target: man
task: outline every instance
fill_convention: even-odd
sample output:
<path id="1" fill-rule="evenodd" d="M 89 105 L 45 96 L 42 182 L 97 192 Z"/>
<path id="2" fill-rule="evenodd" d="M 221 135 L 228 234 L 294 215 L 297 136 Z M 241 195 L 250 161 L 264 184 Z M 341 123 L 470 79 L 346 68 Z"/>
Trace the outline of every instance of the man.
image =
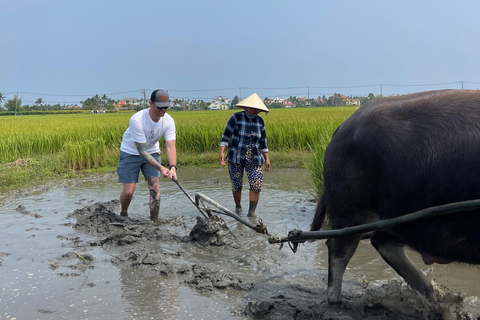
<path id="1" fill-rule="evenodd" d="M 123 183 L 123 189 L 120 196 L 121 208 L 121 216 L 128 216 L 128 208 L 132 198 L 139 175 L 140 170 L 141 170 L 147 182 L 150 193 L 149 208 L 150 206 L 150 218 L 153 222 L 158 220 L 160 205 L 160 194 L 159 177 L 161 173 L 164 178 L 177 179 L 176 154 L 176 140 L 175 123 L 173 119 L 166 111 L 170 106 L 168 93 L 164 90 L 158 89 L 152 92 L 149 104 L 150 108 L 139 111 L 132 116 L 129 122 L 129 127 L 124 133 L 120 149 L 120 157 L 117 169 L 120 183 Z M 169 169 L 161 166 L 161 152 L 159 146 L 159 140 L 164 135 Z"/>

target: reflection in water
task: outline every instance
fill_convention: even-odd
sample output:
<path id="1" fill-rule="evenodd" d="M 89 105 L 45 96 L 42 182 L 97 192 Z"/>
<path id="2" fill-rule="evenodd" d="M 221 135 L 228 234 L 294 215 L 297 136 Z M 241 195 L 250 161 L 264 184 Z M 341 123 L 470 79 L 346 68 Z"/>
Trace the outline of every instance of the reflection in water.
<path id="1" fill-rule="evenodd" d="M 120 270 L 120 280 L 122 284 L 121 288 L 122 292 L 121 298 L 129 304 L 125 307 L 125 311 L 131 319 L 140 320 L 145 319 L 171 320 L 194 319 L 242 319 L 232 314 L 225 302 L 218 303 L 214 293 L 207 295 L 201 295 L 185 286 L 178 286 L 178 280 L 174 279 L 174 276 L 162 276 L 158 274 L 152 274 L 152 269 L 145 269 L 141 267 L 130 267 Z M 229 290 L 223 290 L 223 300 L 228 299 L 229 295 L 235 296 L 235 292 L 229 292 Z"/>
<path id="2" fill-rule="evenodd" d="M 152 275 L 150 270 L 146 271 L 139 267 L 130 268 L 120 269 L 120 280 L 122 284 L 122 298 L 128 302 L 128 306 L 124 310 L 134 319 L 160 319 L 164 320 L 171 319 L 177 319 L 176 315 L 181 308 L 178 302 L 179 288 L 173 280 L 171 285 L 167 277 L 160 277 L 157 275 Z"/>

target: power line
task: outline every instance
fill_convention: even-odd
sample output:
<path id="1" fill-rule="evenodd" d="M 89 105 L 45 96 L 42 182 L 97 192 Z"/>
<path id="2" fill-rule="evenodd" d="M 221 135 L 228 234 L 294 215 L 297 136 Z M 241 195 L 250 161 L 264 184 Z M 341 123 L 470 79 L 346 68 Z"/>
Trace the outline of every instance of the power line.
<path id="1" fill-rule="evenodd" d="M 173 91 L 174 93 L 175 91 L 182 92 L 190 92 L 215 91 L 220 91 L 233 90 L 237 90 L 240 88 L 238 87 L 234 88 L 229 88 L 211 89 L 169 89 L 167 90 L 169 93 Z"/>
<path id="2" fill-rule="evenodd" d="M 306 88 L 309 86 L 302 86 L 300 87 L 293 87 L 275 88 L 265 88 L 259 87 L 255 88 L 247 87 L 241 87 L 242 89 L 257 90 L 276 90 L 293 89 L 297 89 Z"/>
<path id="3" fill-rule="evenodd" d="M 52 96 L 56 96 L 79 97 L 86 96 L 105 95 L 113 95 L 131 93 L 143 90 L 141 89 L 137 90 L 125 91 L 121 92 L 109 93 L 83 94 L 58 94 L 42 93 L 38 93 L 26 92 L 18 91 L 18 93 L 33 95 Z M 12 92 L 12 93 L 16 93 L 17 92 Z M 7 93 L 10 94 L 12 94 L 11 93 Z"/>
<path id="4" fill-rule="evenodd" d="M 412 84 L 408 85 L 396 84 L 382 84 L 382 86 L 402 87 L 411 87 L 428 86 L 446 85 L 455 84 L 461 84 L 462 82 L 463 81 L 460 81 L 456 82 L 441 83 L 431 84 Z"/>
<path id="5" fill-rule="evenodd" d="M 344 86 L 307 86 L 285 87 L 234 87 L 226 88 L 204 89 L 168 89 L 169 92 L 199 92 L 237 90 L 245 89 L 250 90 L 284 90 L 301 89 L 314 88 L 337 89 L 363 88 L 384 86 L 401 87 L 408 87 L 431 86 L 446 85 L 466 83 L 480 84 L 480 82 L 464 81 L 457 81 L 455 82 L 436 83 L 420 84 L 370 84 L 366 85 Z M 84 94 L 69 94 L 47 93 L 39 93 L 20 91 L 18 93 L 34 95 L 53 96 L 68 96 L 72 97 L 79 96 L 79 97 L 83 96 L 106 95 L 113 95 L 130 93 L 137 92 L 141 92 L 145 89 L 136 89 L 138 90 L 133 90 L 117 92 Z M 14 94 L 18 91 L 11 92 L 5 93 L 5 95 Z"/>
<path id="6" fill-rule="evenodd" d="M 279 97 L 302 96 L 333 95 L 331 92 L 314 92 L 310 89 L 339 89 L 337 90 L 364 88 L 369 88 L 378 87 L 381 95 L 383 95 L 383 90 L 387 87 L 420 87 L 443 86 L 450 86 L 458 84 L 463 90 L 464 84 L 480 84 L 480 82 L 470 81 L 457 81 L 455 82 L 417 84 L 372 84 L 348 86 L 306 86 L 284 87 L 236 87 L 209 89 L 169 89 L 170 96 L 171 100 L 175 99 L 192 100 L 209 100 L 213 97 L 186 97 L 184 93 L 193 92 L 217 92 L 238 90 L 238 93 L 232 93 L 232 95 L 242 96 L 242 90 L 274 90 L 278 91 L 267 94 L 261 94 L 264 96 L 275 96 Z M 110 96 L 150 91 L 152 89 L 138 89 L 132 90 L 106 93 L 84 94 L 71 94 L 49 93 L 42 93 L 22 91 L 17 91 L 5 93 L 4 96 L 21 94 L 26 95 L 46 96 L 55 97 L 91 97 L 96 95 L 100 96 L 105 95 Z M 48 103 L 79 104 L 79 101 L 53 101 Z M 368 96 L 370 93 L 347 93 L 343 92 L 344 95 L 363 96 Z M 297 93 L 290 93 L 280 92 L 284 90 L 290 90 Z M 304 88 L 305 92 L 299 92 L 299 90 Z M 34 102 L 27 99 L 25 102 Z M 394 92 L 392 95 L 399 94 Z"/>
<path id="7" fill-rule="evenodd" d="M 331 86 L 322 86 L 324 87 L 318 86 L 310 86 L 310 88 L 318 88 L 335 89 L 342 89 L 359 88 L 374 87 L 378 87 L 382 85 L 380 84 L 375 84 L 373 85 L 367 85 L 349 86 L 341 86 L 337 87 Z"/>

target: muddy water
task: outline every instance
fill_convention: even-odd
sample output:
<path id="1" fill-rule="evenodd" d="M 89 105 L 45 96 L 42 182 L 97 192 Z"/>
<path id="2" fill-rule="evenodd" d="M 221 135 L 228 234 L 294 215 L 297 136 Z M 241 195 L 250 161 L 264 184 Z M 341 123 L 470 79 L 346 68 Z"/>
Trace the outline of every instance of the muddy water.
<path id="1" fill-rule="evenodd" d="M 74 181 L 41 190 L 19 192 L 15 197 L 3 198 L 0 210 L 0 287 L 0 319 L 251 319 L 255 318 L 278 319 L 306 318 L 351 319 L 374 316 L 378 319 L 396 318 L 400 319 L 433 318 L 441 312 L 406 287 L 391 268 L 384 262 L 368 242 L 362 242 L 349 266 L 344 285 L 346 302 L 342 309 L 331 308 L 324 303 L 326 286 L 327 250 L 323 241 L 301 245 L 296 255 L 286 246 L 282 249 L 268 244 L 264 235 L 257 234 L 229 217 L 223 217 L 238 246 L 206 246 L 191 241 L 188 234 L 197 223 L 198 211 L 174 183 L 161 180 L 161 225 L 148 225 L 148 192 L 145 182 L 139 183 L 131 205 L 129 221 L 118 220 L 79 226 L 80 217 L 88 219 L 98 203 L 105 204 L 102 214 L 110 209 L 118 214 L 118 197 L 121 187 L 116 181 L 116 176 L 112 174 Z M 315 206 L 311 200 L 308 173 L 300 169 L 281 169 L 267 173 L 257 212 L 272 235 L 285 235 L 293 228 L 308 230 Z M 455 300 L 462 300 L 444 313 L 454 318 L 462 317 L 468 319 L 480 315 L 480 275 L 478 267 L 452 264 L 425 266 L 417 254 L 410 251 L 411 260 Z M 199 191 L 228 208 L 234 208 L 226 170 L 214 169 L 185 169 L 179 172 L 179 182 L 192 196 Z M 244 210 L 248 210 L 248 199 L 243 197 Z M 417 306 L 416 311 L 404 312 L 413 305 Z"/>

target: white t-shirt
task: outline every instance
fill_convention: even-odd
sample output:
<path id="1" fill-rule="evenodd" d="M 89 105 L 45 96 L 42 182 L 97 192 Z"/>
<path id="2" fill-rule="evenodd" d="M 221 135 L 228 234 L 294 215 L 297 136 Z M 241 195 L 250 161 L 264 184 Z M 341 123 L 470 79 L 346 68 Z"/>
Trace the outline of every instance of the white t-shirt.
<path id="1" fill-rule="evenodd" d="M 129 127 L 124 133 L 120 149 L 122 151 L 130 154 L 139 155 L 134 142 L 143 143 L 147 143 L 147 149 L 148 153 L 161 153 L 159 146 L 159 141 L 162 136 L 165 135 L 165 141 L 176 140 L 175 121 L 167 112 L 158 122 L 154 122 L 149 115 L 149 109 L 145 109 L 136 113 L 130 118 Z"/>

